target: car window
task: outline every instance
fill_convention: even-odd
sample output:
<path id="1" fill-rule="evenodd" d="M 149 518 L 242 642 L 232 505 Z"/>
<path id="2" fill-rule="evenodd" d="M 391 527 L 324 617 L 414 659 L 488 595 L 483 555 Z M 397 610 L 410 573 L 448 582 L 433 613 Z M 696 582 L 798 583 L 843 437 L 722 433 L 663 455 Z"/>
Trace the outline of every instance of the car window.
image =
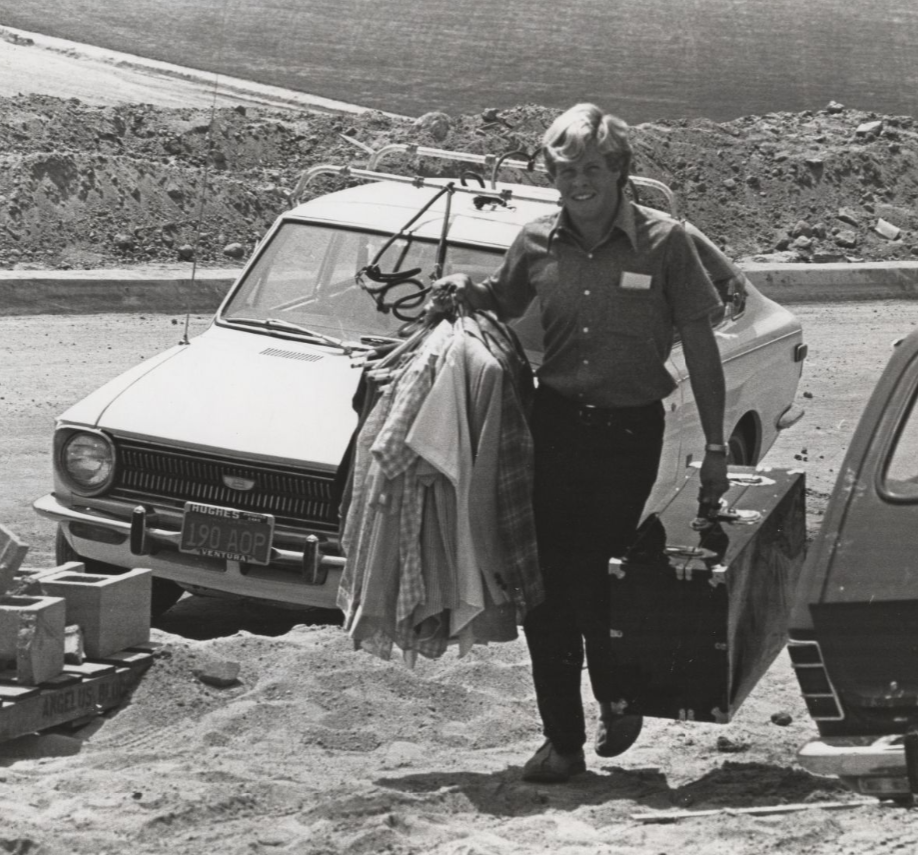
<path id="1" fill-rule="evenodd" d="M 918 404 L 918 391 L 913 395 L 906 414 L 900 426 L 889 454 L 884 474 L 884 488 L 897 497 L 918 499 Z"/>
<path id="2" fill-rule="evenodd" d="M 401 237 L 393 240 L 390 234 L 348 229 L 300 222 L 286 222 L 275 232 L 244 277 L 221 314 L 223 321 L 237 318 L 287 321 L 327 335 L 351 339 L 362 334 L 395 335 L 404 322 L 389 312 L 379 310 L 372 296 L 357 281 L 357 273 L 375 261 L 382 274 L 388 275 L 420 269 L 409 281 L 393 285 L 383 297 L 386 305 L 399 298 L 415 294 L 430 285 L 437 258 L 436 241 Z M 444 270 L 491 273 L 500 262 L 501 251 L 472 247 L 448 247 Z M 389 284 L 375 281 L 364 273 L 363 284 L 372 289 Z"/>

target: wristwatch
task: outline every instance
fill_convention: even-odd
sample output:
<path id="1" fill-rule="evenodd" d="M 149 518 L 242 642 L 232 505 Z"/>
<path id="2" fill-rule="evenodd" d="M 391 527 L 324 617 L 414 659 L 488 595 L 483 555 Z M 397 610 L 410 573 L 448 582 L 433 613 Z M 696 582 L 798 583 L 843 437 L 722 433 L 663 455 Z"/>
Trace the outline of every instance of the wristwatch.
<path id="1" fill-rule="evenodd" d="M 705 452 L 708 452 L 720 454 L 727 454 L 728 450 L 728 446 L 724 444 L 714 443 L 706 443 L 704 447 Z"/>

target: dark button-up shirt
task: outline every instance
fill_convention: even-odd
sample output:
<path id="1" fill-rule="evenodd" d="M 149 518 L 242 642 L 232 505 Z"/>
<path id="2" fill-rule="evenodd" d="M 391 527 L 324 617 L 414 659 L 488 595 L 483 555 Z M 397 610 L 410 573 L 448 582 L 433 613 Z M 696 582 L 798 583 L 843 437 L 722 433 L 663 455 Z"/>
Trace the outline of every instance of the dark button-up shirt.
<path id="1" fill-rule="evenodd" d="M 509 249 L 499 270 L 486 281 L 503 320 L 521 316 L 534 298 L 538 298 L 544 338 L 544 361 L 538 373 L 539 380 L 567 398 L 602 407 L 639 406 L 664 398 L 676 387 L 665 365 L 673 344 L 673 329 L 714 312 L 722 303 L 681 223 L 662 213 L 624 200 L 608 235 L 593 248 L 584 247 L 562 210 L 525 225 Z"/>

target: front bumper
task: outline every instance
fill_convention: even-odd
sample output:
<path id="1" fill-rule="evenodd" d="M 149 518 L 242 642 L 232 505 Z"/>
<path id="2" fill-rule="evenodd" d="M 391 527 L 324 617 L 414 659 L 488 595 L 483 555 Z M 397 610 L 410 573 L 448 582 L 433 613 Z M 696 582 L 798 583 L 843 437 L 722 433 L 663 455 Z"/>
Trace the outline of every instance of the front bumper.
<path id="1" fill-rule="evenodd" d="M 326 546 L 314 535 L 296 535 L 292 538 L 300 542 L 271 547 L 270 565 L 264 566 L 189 554 L 178 551 L 181 535 L 181 513 L 153 512 L 141 506 L 128 511 L 128 518 L 94 508 L 77 509 L 63 504 L 52 494 L 47 494 L 33 502 L 33 509 L 43 517 L 59 523 L 69 543 L 80 556 L 125 568 L 143 567 L 151 569 L 154 576 L 172 580 L 193 593 L 241 597 L 292 607 L 336 608 L 337 590 L 345 560 L 341 555 L 325 553 Z"/>

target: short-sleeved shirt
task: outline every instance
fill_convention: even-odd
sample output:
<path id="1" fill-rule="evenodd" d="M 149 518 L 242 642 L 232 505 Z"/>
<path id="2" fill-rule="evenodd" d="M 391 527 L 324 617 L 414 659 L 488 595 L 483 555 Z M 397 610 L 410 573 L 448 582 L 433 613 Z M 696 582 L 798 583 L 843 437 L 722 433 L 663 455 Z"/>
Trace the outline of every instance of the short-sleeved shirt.
<path id="1" fill-rule="evenodd" d="M 544 360 L 538 371 L 539 382 L 575 401 L 602 407 L 641 406 L 665 398 L 676 386 L 665 364 L 673 345 L 673 330 L 716 311 L 722 304 L 684 227 L 669 215 L 623 200 L 609 233 L 593 248 L 584 247 L 562 210 L 525 225 L 507 252 L 500 268 L 485 281 L 504 320 L 520 317 L 535 298 L 539 301 L 544 341 Z"/>

